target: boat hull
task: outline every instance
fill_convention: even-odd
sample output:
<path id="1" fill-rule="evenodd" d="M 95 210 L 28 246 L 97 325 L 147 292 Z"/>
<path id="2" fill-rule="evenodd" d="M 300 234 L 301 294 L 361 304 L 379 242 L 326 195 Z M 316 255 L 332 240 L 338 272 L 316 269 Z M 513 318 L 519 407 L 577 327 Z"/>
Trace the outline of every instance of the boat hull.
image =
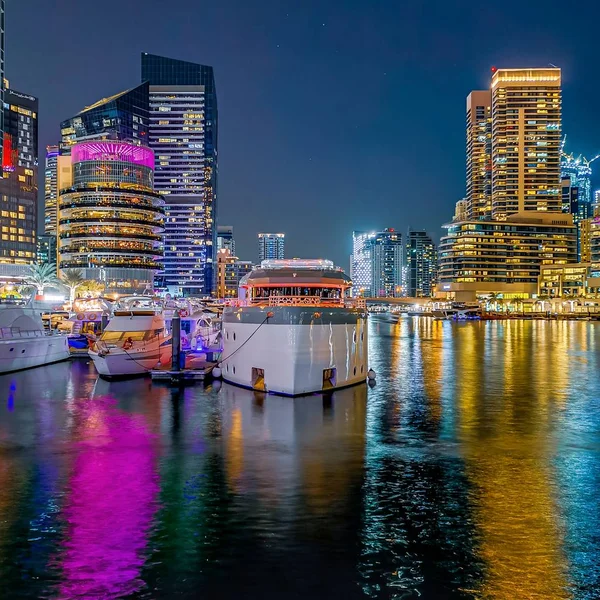
<path id="1" fill-rule="evenodd" d="M 0 340 L 0 373 L 7 373 L 47 365 L 68 359 L 70 355 L 66 336 L 57 335 L 55 336 L 39 336 L 27 338 L 6 339 Z"/>
<path id="2" fill-rule="evenodd" d="M 309 307 L 227 308 L 223 315 L 223 360 L 221 366 L 223 378 L 228 382 L 266 392 L 292 396 L 326 391 L 366 382 L 368 368 L 367 312 L 359 309 Z"/>
<path id="3" fill-rule="evenodd" d="M 133 376 L 146 374 L 151 370 L 157 367 L 161 363 L 167 361 L 171 355 L 171 347 L 170 345 L 159 348 L 132 349 L 128 351 L 117 349 L 112 350 L 108 353 L 99 353 L 95 350 L 90 350 L 88 355 L 92 358 L 94 365 L 100 376 L 108 378 Z"/>

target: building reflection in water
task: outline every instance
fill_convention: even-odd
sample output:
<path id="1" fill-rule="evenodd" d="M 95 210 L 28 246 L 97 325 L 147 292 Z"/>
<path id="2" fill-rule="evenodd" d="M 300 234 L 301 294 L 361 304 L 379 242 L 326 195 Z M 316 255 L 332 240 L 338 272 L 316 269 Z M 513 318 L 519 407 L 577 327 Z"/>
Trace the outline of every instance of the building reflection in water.
<path id="1" fill-rule="evenodd" d="M 74 433 L 76 437 L 73 445 L 74 457 L 63 516 L 66 522 L 66 530 L 58 559 L 62 572 L 59 595 L 64 598 L 81 598 L 88 597 L 119 598 L 137 591 L 145 585 L 139 576 L 146 559 L 146 548 L 154 513 L 157 507 L 158 489 L 155 440 L 143 415 L 129 414 L 117 408 L 116 401 L 108 397 L 75 400 L 73 405 Z"/>
<path id="2" fill-rule="evenodd" d="M 599 324 L 552 322 L 455 323 L 403 317 L 397 322 L 386 321 L 371 317 L 370 358 L 378 377 L 374 387 L 360 386 L 326 395 L 292 399 L 264 395 L 222 384 L 171 389 L 143 379 L 110 383 L 98 380 L 90 364 L 69 363 L 0 378 L 0 391 L 13 402 L 4 404 L 0 426 L 0 577 L 13 597 L 188 597 L 279 597 L 572 598 L 596 598 L 600 582 L 600 463 Z"/>

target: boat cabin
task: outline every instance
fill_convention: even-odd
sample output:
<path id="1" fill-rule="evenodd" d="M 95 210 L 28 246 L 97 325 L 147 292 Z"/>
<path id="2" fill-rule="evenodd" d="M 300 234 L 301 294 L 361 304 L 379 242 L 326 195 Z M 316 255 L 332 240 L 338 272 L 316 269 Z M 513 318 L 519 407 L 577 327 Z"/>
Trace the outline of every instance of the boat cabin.
<path id="1" fill-rule="evenodd" d="M 289 260 L 264 260 L 260 266 L 249 273 L 240 281 L 240 300 L 245 304 L 251 306 L 312 306 L 335 307 L 344 306 L 351 286 L 351 280 L 342 270 L 334 266 L 332 262 L 327 260 L 314 260 L 293 259 Z"/>

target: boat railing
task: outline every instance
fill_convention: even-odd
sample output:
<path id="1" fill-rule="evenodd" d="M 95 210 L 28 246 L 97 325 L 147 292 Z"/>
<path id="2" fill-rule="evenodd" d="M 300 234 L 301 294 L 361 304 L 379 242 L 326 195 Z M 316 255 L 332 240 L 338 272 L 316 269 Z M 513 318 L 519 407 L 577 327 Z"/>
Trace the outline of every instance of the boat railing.
<path id="1" fill-rule="evenodd" d="M 325 304 L 340 304 L 340 299 L 325 299 L 320 296 L 271 296 L 267 298 L 269 306 L 319 306 Z"/>

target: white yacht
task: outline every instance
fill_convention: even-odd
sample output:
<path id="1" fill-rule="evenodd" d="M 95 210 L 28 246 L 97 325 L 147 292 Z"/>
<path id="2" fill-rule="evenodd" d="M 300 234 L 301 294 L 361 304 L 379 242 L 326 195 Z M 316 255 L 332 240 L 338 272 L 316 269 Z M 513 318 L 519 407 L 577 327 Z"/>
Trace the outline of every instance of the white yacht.
<path id="1" fill-rule="evenodd" d="M 221 322 L 218 313 L 208 308 L 199 300 L 192 298 L 174 299 L 168 299 L 165 304 L 165 309 L 164 313 L 167 330 L 171 332 L 171 322 L 176 310 L 180 315 L 181 349 L 185 351 L 199 351 L 215 349 L 220 349 L 221 335 Z"/>
<path id="2" fill-rule="evenodd" d="M 104 377 L 116 377 L 142 375 L 162 364 L 169 362 L 171 358 L 171 336 L 166 330 L 163 312 L 163 303 L 160 299 L 144 296 L 123 297 L 114 307 L 113 316 L 100 337 L 88 352 L 99 374 Z"/>
<path id="3" fill-rule="evenodd" d="M 5 303 L 0 305 L 0 374 L 50 364 L 64 360 L 69 357 L 69 352 L 67 336 L 45 331 L 40 312 L 29 306 Z"/>
<path id="4" fill-rule="evenodd" d="M 350 279 L 329 260 L 266 260 L 241 280 L 239 298 L 223 311 L 223 352 L 220 365 L 223 377 L 228 382 L 262 391 L 293 396 L 334 389 L 366 381 L 368 369 L 367 313 L 363 299 L 360 307 L 353 306 L 346 296 L 351 284 Z"/>

